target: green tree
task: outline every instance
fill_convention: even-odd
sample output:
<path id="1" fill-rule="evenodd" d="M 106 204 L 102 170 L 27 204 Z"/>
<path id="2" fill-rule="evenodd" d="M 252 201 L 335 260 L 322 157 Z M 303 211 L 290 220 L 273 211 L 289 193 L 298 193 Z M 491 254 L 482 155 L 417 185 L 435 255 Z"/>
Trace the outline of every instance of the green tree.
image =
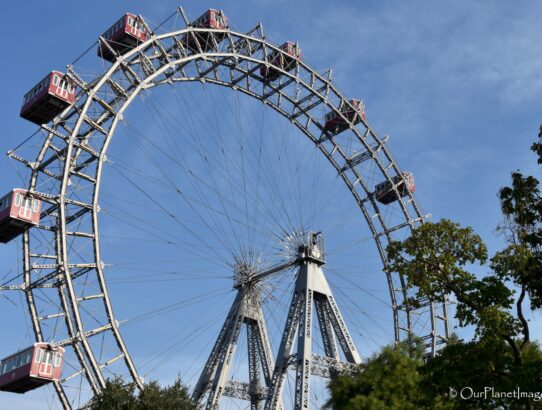
<path id="1" fill-rule="evenodd" d="M 529 301 L 531 309 L 542 309 L 542 200 L 537 179 L 514 171 L 511 186 L 502 188 L 499 193 L 503 222 L 498 228 L 505 240 L 505 248 L 488 260 L 487 248 L 480 237 L 471 229 L 445 219 L 437 223 L 428 223 L 414 230 L 411 237 L 401 242 L 393 242 L 388 246 L 389 269 L 405 276 L 409 286 L 416 289 L 417 297 L 427 297 L 433 300 L 442 300 L 451 293 L 456 301 L 456 316 L 460 326 L 475 326 L 475 339 L 468 343 L 451 344 L 422 370 L 422 382 L 431 394 L 442 393 L 446 386 L 469 386 L 474 389 L 491 385 L 501 391 L 512 391 L 518 387 L 523 391 L 538 391 L 542 383 L 542 356 L 539 346 L 531 341 L 529 327 L 524 311 Z M 491 405 L 502 405 L 506 408 L 532 408 L 540 403 L 527 400 L 521 401 L 506 399 Z M 475 400 L 461 405 L 477 408 L 487 406 L 489 403 Z M 542 142 L 532 146 L 542 164 Z M 479 277 L 471 272 L 477 268 L 491 270 L 487 275 Z M 538 137 L 542 137 L 542 128 Z"/>
<path id="2" fill-rule="evenodd" d="M 496 392 L 514 392 L 518 386 L 525 392 L 539 392 L 542 373 L 542 355 L 537 344 L 531 343 L 524 349 L 522 366 L 515 366 L 513 355 L 508 345 L 500 340 L 492 339 L 483 339 L 477 341 L 463 342 L 456 340 L 451 341 L 438 356 L 428 361 L 420 370 L 420 387 L 421 397 L 433 399 L 447 404 L 452 409 L 474 409 L 493 408 L 522 409 L 529 406 L 524 402 L 513 398 L 496 398 L 480 396 L 474 396 L 465 401 L 457 397 L 453 399 L 447 396 L 451 388 L 459 392 L 465 386 L 475 392 L 483 392 L 488 387 L 493 387 Z M 531 408 L 540 408 L 540 404 L 535 402 L 530 404 Z"/>
<path id="3" fill-rule="evenodd" d="M 106 386 L 101 393 L 95 397 L 90 405 L 90 409 L 95 410 L 195 410 L 196 406 L 192 403 L 186 386 L 178 379 L 171 386 L 161 387 L 156 381 L 152 381 L 145 384 L 145 388 L 138 395 L 133 384 L 126 384 L 122 378 L 117 377 L 106 381 Z"/>
<path id="4" fill-rule="evenodd" d="M 135 395 L 135 386 L 132 384 L 127 384 L 119 377 L 106 380 L 106 386 L 99 395 L 95 396 L 90 406 L 91 410 L 132 410 L 137 408 L 136 403 L 137 399 Z"/>
<path id="5" fill-rule="evenodd" d="M 501 278 L 510 280 L 520 289 L 523 298 L 528 292 L 532 308 L 542 308 L 542 275 L 540 275 L 542 264 L 542 200 L 539 188 L 539 181 L 531 176 L 524 176 L 516 171 L 512 175 L 512 186 L 502 188 L 499 194 L 504 220 L 503 224 L 499 227 L 499 231 L 503 233 L 508 243 L 507 248 L 497 254 L 493 261 L 493 268 Z"/>
<path id="6" fill-rule="evenodd" d="M 444 219 L 437 223 L 427 223 L 414 230 L 409 238 L 401 242 L 393 242 L 388 246 L 389 269 L 403 274 L 407 278 L 409 287 L 415 287 L 419 298 L 428 297 L 434 300 L 442 300 L 451 293 L 457 301 L 457 316 L 460 326 L 475 325 L 476 336 L 490 338 L 497 337 L 506 340 L 515 351 L 515 339 L 522 325 L 517 321 L 511 312 L 514 291 L 506 286 L 503 280 L 494 275 L 489 275 L 479 279 L 469 271 L 475 265 L 483 266 L 488 262 L 487 249 L 481 238 L 468 227 L 464 228 L 449 220 Z"/>
<path id="7" fill-rule="evenodd" d="M 469 228 L 464 228 L 448 220 L 442 220 L 437 223 L 428 223 L 414 230 L 411 236 L 402 242 L 394 242 L 388 247 L 389 269 L 399 272 L 407 278 L 408 285 L 416 288 L 417 296 L 440 300 L 451 293 L 456 301 L 456 316 L 460 326 L 475 326 L 475 339 L 469 343 L 459 343 L 446 347 L 439 357 L 432 360 L 422 371 L 427 396 L 443 394 L 451 387 L 469 386 L 476 391 L 483 390 L 485 386 L 493 387 L 498 391 L 512 391 L 519 387 L 523 391 L 538 391 L 542 381 L 542 355 L 538 346 L 530 341 L 528 324 L 523 314 L 526 290 L 530 289 L 530 273 L 536 263 L 527 247 L 512 243 L 503 251 L 496 254 L 489 264 L 494 270 L 488 275 L 478 278 L 471 272 L 475 266 L 485 266 L 488 262 L 487 249 L 480 237 Z M 461 403 L 460 408 L 480 408 L 489 405 L 481 399 Z M 509 408 L 519 405 L 517 399 L 505 399 L 502 404 Z M 533 401 L 524 400 L 520 407 L 533 408 Z M 512 282 L 514 286 L 509 288 L 506 282 Z M 542 271 L 538 265 L 538 272 Z"/>
<path id="8" fill-rule="evenodd" d="M 325 407 L 337 410 L 378 410 L 382 409 L 403 410 L 418 409 L 416 403 L 420 400 L 418 388 L 419 377 L 418 369 L 422 362 L 422 349 L 410 349 L 408 343 L 401 343 L 396 346 L 388 346 L 361 365 L 359 371 L 351 376 L 344 375 L 334 378 L 329 384 L 331 396 Z"/>
<path id="9" fill-rule="evenodd" d="M 173 385 L 162 388 L 157 382 L 153 381 L 148 383 L 138 397 L 139 408 L 143 409 L 154 410 L 170 409 L 181 410 L 189 410 L 196 409 L 196 407 L 192 402 L 187 387 L 183 385 L 178 378 Z"/>

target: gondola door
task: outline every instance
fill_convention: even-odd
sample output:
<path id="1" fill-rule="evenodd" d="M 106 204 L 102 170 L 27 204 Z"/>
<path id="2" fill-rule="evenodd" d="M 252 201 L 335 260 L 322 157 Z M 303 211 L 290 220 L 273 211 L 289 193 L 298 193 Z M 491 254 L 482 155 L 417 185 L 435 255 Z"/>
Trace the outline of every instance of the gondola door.
<path id="1" fill-rule="evenodd" d="M 53 352 L 50 350 L 46 350 L 42 356 L 41 359 L 38 376 L 43 377 L 51 377 L 52 375 L 52 371 L 53 367 L 52 364 Z"/>
<path id="2" fill-rule="evenodd" d="M 32 200 L 31 198 L 26 196 L 22 198 L 21 205 L 19 209 L 19 217 L 27 220 L 31 220 L 32 216 Z"/>
<path id="3" fill-rule="evenodd" d="M 57 88 L 56 94 L 62 98 L 66 100 L 68 99 L 68 91 L 67 82 L 64 77 L 59 81 L 59 85 Z"/>

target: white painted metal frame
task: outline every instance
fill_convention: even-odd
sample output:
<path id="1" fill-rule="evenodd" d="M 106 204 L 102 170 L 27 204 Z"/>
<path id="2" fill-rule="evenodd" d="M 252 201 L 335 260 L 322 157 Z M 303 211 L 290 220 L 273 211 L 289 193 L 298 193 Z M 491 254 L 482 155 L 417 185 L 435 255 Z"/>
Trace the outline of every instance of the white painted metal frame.
<path id="1" fill-rule="evenodd" d="M 82 374 L 95 394 L 104 387 L 103 369 L 120 360 L 137 385 L 142 386 L 136 368 L 124 343 L 114 316 L 105 281 L 101 257 L 98 215 L 100 210 L 98 205 L 103 166 L 111 139 L 124 112 L 142 90 L 160 85 L 196 81 L 228 87 L 260 100 L 288 119 L 313 142 L 336 170 L 351 193 L 371 231 L 384 267 L 386 263 L 385 248 L 394 235 L 423 223 L 424 218 L 414 196 L 410 194 L 398 201 L 401 220 L 390 225 L 385 220 L 382 205 L 375 200 L 373 188 L 360 167 L 366 160 L 374 163 L 383 180 L 388 180 L 396 191 L 392 178 L 402 173 L 386 147 L 386 139 L 380 138 L 366 120 L 351 125 L 342 133 L 335 135 L 323 132 L 324 120 L 316 113 L 324 106 L 348 123 L 348 119 L 341 112 L 341 108 L 350 105 L 349 100 L 331 82 L 331 70 L 325 75 L 318 73 L 302 61 L 296 61 L 294 70 L 287 72 L 277 66 L 272 66 L 282 74 L 276 81 L 265 81 L 258 73 L 262 65 L 271 66 L 266 56 L 274 52 L 283 53 L 278 47 L 266 40 L 261 25 L 245 34 L 228 30 L 215 30 L 190 27 L 183 11 L 179 9 L 187 24 L 187 28 L 160 35 L 152 34 L 148 40 L 117 59 L 104 74 L 89 82 L 83 81 L 72 66 L 68 66 L 68 75 L 80 88 L 75 104 L 68 108 L 49 125 L 41 125 L 46 136 L 37 156 L 29 161 L 14 151 L 7 154 L 27 166 L 31 173 L 29 189 L 49 204 L 42 214 L 42 223 L 24 235 L 24 284 L 20 287 L 25 293 L 36 339 L 44 340 L 43 321 L 55 316 L 64 318 L 66 338 L 56 343 L 72 348 L 81 368 L 63 380 Z M 429 354 L 435 354 L 439 344 L 445 343 L 448 337 L 447 302 L 422 301 L 417 309 L 405 301 L 412 296 L 407 289 L 404 278 L 394 273 L 387 273 L 394 323 L 395 341 L 410 337 L 413 333 L 425 340 Z M 100 363 L 90 341 L 98 335 L 109 336 L 116 342 L 118 353 Z M 37 288 L 54 290 L 58 298 L 58 311 L 45 316 L 41 314 L 34 293 Z M 181 40 L 187 33 L 211 33 L 212 46 L 195 52 L 188 50 Z M 89 302 L 101 301 L 101 316 L 97 318 L 99 326 L 92 326 L 84 320 L 82 306 Z M 74 252 L 69 244 L 76 241 L 93 248 L 92 256 L 85 259 Z M 94 277 L 100 287 L 94 293 L 88 295 L 82 285 L 83 278 Z M 70 409 L 70 403 L 61 383 L 57 382 L 55 387 L 63 406 Z M 45 253 L 38 246 L 40 237 L 48 238 L 54 246 Z M 347 148 L 340 140 L 347 134 L 352 142 Z M 318 315 L 331 315 L 330 311 L 322 312 Z M 222 41 L 216 41 L 215 34 L 219 34 Z"/>

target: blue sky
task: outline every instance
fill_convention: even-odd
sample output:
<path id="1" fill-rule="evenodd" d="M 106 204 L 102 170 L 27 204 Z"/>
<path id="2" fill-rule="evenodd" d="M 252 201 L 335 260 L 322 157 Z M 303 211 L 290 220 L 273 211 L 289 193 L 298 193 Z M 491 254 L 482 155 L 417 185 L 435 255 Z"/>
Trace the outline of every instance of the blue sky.
<path id="1" fill-rule="evenodd" d="M 268 38 L 277 43 L 289 38 L 300 43 L 305 61 L 320 71 L 332 66 L 336 85 L 347 95 L 365 100 L 369 120 L 381 134 L 389 134 L 391 151 L 402 168 L 413 172 L 416 178 L 417 197 L 425 212 L 433 214 L 433 221 L 445 217 L 473 227 L 484 239 L 492 252 L 500 248 L 502 240 L 493 233 L 501 218 L 496 195 L 500 187 L 508 183 L 510 172 L 516 169 L 540 177 L 540 170 L 529 148 L 536 136 L 541 119 L 542 83 L 542 56 L 540 49 L 542 6 L 539 2 L 411 1 L 349 1 L 337 2 L 279 1 L 270 2 L 218 1 L 209 3 L 183 2 L 183 6 L 194 19 L 207 7 L 223 8 L 236 31 L 246 31 L 262 20 Z M 61 70 L 95 41 L 96 37 L 126 11 L 142 14 L 151 24 L 159 22 L 173 12 L 178 3 L 169 1 L 108 2 L 97 0 L 83 6 L 63 1 L 13 3 L 4 8 L 4 63 L 0 68 L 3 80 L 3 109 L 0 114 L 3 126 L 0 151 L 4 152 L 14 147 L 36 129 L 18 116 L 22 95 L 51 69 Z M 2 356 L 21 346 L 27 325 L 14 322 L 15 317 L 23 319 L 22 311 L 3 298 L 0 305 L 12 318 L 2 333 L 3 341 L 0 348 Z M 19 408 L 38 408 L 37 403 L 48 395 L 38 392 L 24 398 L 1 394 L 0 409 L 10 409 L 16 399 Z M 2 179 L 0 190 L 5 191 L 21 183 L 16 172 L 24 171 L 6 158 L 0 160 Z M 19 250 L 12 244 L 0 247 L 3 272 L 17 268 Z M 542 337 L 539 314 L 533 317 L 533 333 Z"/>

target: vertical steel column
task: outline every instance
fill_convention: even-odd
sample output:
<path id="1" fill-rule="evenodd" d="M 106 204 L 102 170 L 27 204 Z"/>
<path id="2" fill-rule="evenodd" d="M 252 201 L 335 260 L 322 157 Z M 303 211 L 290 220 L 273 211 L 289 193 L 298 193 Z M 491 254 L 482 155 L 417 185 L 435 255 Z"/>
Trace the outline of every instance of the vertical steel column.
<path id="1" fill-rule="evenodd" d="M 310 374 L 312 358 L 312 320 L 313 292 L 309 283 L 311 275 L 310 274 L 314 267 L 312 263 L 308 263 L 301 266 L 298 281 L 299 291 L 302 295 L 299 312 L 299 322 L 297 346 L 295 392 L 294 409 L 309 409 L 310 387 Z"/>
<path id="2" fill-rule="evenodd" d="M 258 335 L 258 330 L 257 325 L 254 321 L 249 319 L 246 323 L 248 356 L 249 362 L 249 384 L 252 386 L 256 386 L 260 385 L 260 369 L 259 352 L 257 339 Z M 250 400 L 251 410 L 260 410 L 260 402 L 256 396 L 256 395 L 249 391 L 250 395 Z"/>

